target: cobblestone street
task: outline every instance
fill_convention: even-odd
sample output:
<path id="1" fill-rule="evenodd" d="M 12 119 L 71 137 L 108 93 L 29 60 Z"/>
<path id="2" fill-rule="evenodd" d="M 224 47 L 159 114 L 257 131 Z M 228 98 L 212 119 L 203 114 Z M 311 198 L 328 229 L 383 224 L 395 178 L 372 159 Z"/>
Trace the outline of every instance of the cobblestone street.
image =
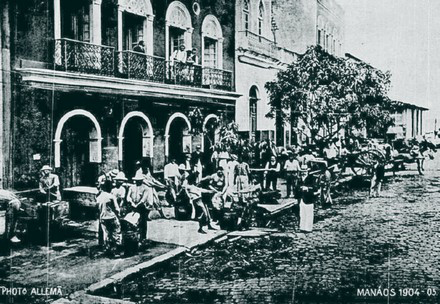
<path id="1" fill-rule="evenodd" d="M 149 303 L 319 303 L 438 303 L 440 290 L 440 242 L 438 236 L 440 229 L 440 171 L 427 171 L 425 176 L 411 175 L 390 177 L 380 198 L 367 199 L 365 190 L 355 191 L 341 197 L 331 209 L 316 211 L 314 231 L 308 235 L 296 232 L 297 220 L 293 213 L 287 214 L 277 220 L 278 230 L 263 236 L 252 238 L 232 238 L 205 249 L 200 249 L 173 262 L 166 270 L 159 269 L 124 282 L 117 289 L 116 297 Z"/>

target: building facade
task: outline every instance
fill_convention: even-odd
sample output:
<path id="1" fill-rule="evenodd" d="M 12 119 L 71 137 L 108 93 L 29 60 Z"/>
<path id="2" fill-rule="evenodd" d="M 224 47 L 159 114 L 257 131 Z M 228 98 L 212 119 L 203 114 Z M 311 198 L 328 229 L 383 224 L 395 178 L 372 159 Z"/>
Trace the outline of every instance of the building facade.
<path id="1" fill-rule="evenodd" d="M 424 135 L 423 124 L 424 126 L 424 112 L 429 110 L 426 108 L 407 103 L 402 103 L 402 109 L 397 113 L 393 114 L 394 122 L 394 126 L 389 128 L 387 132 L 387 136 L 393 138 L 402 138 L 409 139 Z"/>
<path id="2" fill-rule="evenodd" d="M 285 0 L 236 0 L 235 16 L 236 32 L 235 36 L 236 46 L 235 60 L 237 93 L 241 95 L 237 102 L 235 118 L 241 132 L 249 135 L 250 141 L 256 141 L 268 139 L 275 140 L 278 146 L 286 146 L 297 140 L 291 130 L 291 126 L 276 123 L 277 119 L 270 119 L 265 116 L 270 111 L 269 98 L 265 89 L 265 84 L 275 79 L 278 71 L 284 69 L 291 63 L 297 59 L 297 55 L 305 52 L 309 46 L 321 44 L 327 51 L 340 56 L 343 45 L 343 29 L 344 11 L 332 0 L 318 0 L 314 1 L 304 0 L 297 1 Z M 326 36 L 326 40 L 321 39 Z"/>
<path id="3" fill-rule="evenodd" d="M 235 17 L 236 30 L 235 34 L 236 48 L 235 56 L 236 78 L 236 89 L 241 96 L 237 102 L 235 118 L 240 131 L 249 136 L 250 141 L 257 141 L 275 138 L 275 125 L 273 120 L 265 117 L 270 108 L 268 104 L 269 98 L 265 88 L 267 82 L 275 79 L 277 72 L 295 59 L 295 53 L 279 46 L 274 42 L 272 6 L 272 0 L 236 0 Z"/>
<path id="4" fill-rule="evenodd" d="M 10 66 L 13 71 L 11 119 L 10 125 L 13 129 L 8 164 L 12 171 L 4 186 L 29 189 L 37 184 L 39 168 L 44 164 L 51 164 L 60 176 L 64 187 L 83 185 L 93 186 L 99 173 L 115 168 L 123 169 L 130 178 L 134 173 L 134 162 L 142 160 L 159 172 L 169 158 L 180 160 L 197 145 L 202 145 L 207 151 L 214 139 L 207 140 L 201 131 L 222 116 L 233 118 L 237 96 L 234 84 L 235 59 L 234 54 L 234 4 L 225 0 L 216 1 L 110 0 L 8 0 L 10 19 L 8 23 L 12 37 Z M 179 56 L 189 57 L 193 48 L 196 55 L 193 62 L 182 63 L 173 59 Z M 132 50 L 141 40 L 145 42 L 145 54 Z M 176 52 L 182 44 L 186 47 L 184 53 Z"/>

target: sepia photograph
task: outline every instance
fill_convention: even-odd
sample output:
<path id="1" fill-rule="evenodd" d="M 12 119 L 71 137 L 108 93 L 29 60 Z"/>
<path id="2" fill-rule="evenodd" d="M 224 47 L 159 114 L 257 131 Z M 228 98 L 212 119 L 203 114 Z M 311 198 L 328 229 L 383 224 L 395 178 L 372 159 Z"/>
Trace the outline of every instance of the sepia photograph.
<path id="1" fill-rule="evenodd" d="M 0 304 L 221 304 L 367 304 L 440 303 L 440 152 L 440 0 L 0 0 Z"/>

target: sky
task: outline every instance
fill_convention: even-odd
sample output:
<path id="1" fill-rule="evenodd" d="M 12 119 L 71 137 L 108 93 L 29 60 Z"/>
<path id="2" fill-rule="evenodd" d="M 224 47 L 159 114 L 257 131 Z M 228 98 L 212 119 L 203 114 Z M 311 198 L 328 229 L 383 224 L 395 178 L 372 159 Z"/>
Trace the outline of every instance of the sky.
<path id="1" fill-rule="evenodd" d="M 434 126 L 434 119 L 438 119 L 437 128 L 440 128 L 440 0 L 335 0 L 345 9 L 345 52 L 350 53 L 374 66 L 383 70 L 389 70 L 392 74 L 392 87 L 390 93 L 390 97 L 396 100 L 419 105 L 430 109 L 425 122 L 426 131 L 433 130 Z"/>

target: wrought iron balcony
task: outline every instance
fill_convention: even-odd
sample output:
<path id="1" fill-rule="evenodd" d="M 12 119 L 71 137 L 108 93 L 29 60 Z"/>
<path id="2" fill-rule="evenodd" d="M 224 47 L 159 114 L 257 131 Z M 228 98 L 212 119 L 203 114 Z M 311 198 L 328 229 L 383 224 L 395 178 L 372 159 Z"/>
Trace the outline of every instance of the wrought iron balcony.
<path id="1" fill-rule="evenodd" d="M 191 63 L 175 62 L 165 60 L 165 58 L 147 55 L 142 53 L 131 51 L 125 51 L 115 52 L 113 47 L 102 46 L 68 39 L 59 39 L 55 41 L 55 63 L 58 69 L 67 71 L 98 75 L 109 76 L 153 82 L 163 83 L 231 91 L 233 90 L 232 72 L 214 68 L 206 67 Z"/>
<path id="2" fill-rule="evenodd" d="M 133 79 L 143 80 L 148 81 L 159 82 L 163 83 L 165 81 L 166 71 L 166 67 L 164 59 L 160 57 L 149 56 L 141 53 L 130 51 L 122 51 L 118 53 L 118 71 L 117 75 L 124 78 Z"/>
<path id="3" fill-rule="evenodd" d="M 55 63 L 58 69 L 68 71 L 99 75 L 112 76 L 114 75 L 114 64 L 115 60 L 114 56 L 115 52 L 113 47 L 97 45 L 65 38 L 55 40 Z"/>
<path id="4" fill-rule="evenodd" d="M 231 91 L 233 86 L 232 79 L 232 72 L 214 68 L 204 67 L 196 64 L 174 61 L 168 61 L 161 57 L 151 56 L 136 52 L 129 51 L 118 52 L 118 76 L 126 78 L 181 85 L 199 87 L 203 87 Z"/>

